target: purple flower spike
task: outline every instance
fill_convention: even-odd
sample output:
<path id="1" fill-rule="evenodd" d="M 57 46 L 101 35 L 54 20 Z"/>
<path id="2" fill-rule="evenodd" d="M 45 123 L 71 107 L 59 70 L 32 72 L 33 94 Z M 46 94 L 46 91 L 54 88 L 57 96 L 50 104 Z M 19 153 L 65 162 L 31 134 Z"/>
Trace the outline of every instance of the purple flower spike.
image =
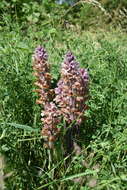
<path id="1" fill-rule="evenodd" d="M 62 67 L 61 72 L 62 76 L 66 76 L 65 77 L 68 75 L 69 76 L 68 74 L 70 74 L 70 77 L 74 77 L 72 76 L 75 75 L 78 71 L 79 67 L 79 63 L 75 61 L 75 58 L 71 52 L 68 52 L 65 57 L 63 64 L 62 62 Z"/>
<path id="2" fill-rule="evenodd" d="M 65 58 L 68 63 L 69 61 L 69 63 L 75 59 L 72 53 L 70 52 L 67 53 Z"/>
<path id="3" fill-rule="evenodd" d="M 53 145 L 57 138 L 60 132 L 60 128 L 56 127 L 61 121 L 61 117 L 65 120 L 67 125 L 68 125 L 74 122 L 78 125 L 80 125 L 84 118 L 84 113 L 88 106 L 86 105 L 86 101 L 88 98 L 88 87 L 89 77 L 88 73 L 86 69 L 80 69 L 79 64 L 75 59 L 75 58 L 71 52 L 68 52 L 65 56 L 64 61 L 61 66 L 61 77 L 57 84 L 57 88 L 52 89 L 52 82 L 51 84 L 52 77 L 51 77 L 49 64 L 47 62 L 48 56 L 46 50 L 42 46 L 38 46 L 35 50 L 33 57 L 33 68 L 35 72 L 36 79 L 35 85 L 39 88 L 34 91 L 37 92 L 40 97 L 36 102 L 39 104 L 43 105 L 43 109 L 41 115 L 42 116 L 41 120 L 43 123 L 43 127 L 41 133 L 45 141 L 45 145 L 49 148 L 53 148 Z"/>
<path id="4" fill-rule="evenodd" d="M 55 92 L 56 96 L 54 100 L 57 104 L 61 112 L 61 114 L 64 118 L 69 124 L 74 121 L 78 124 L 82 122 L 84 114 L 84 112 L 86 109 L 86 101 L 88 97 L 88 82 L 89 78 L 87 70 L 79 68 L 79 64 L 80 63 L 76 62 L 75 58 L 71 52 L 68 52 L 65 57 L 65 59 L 63 63 L 62 64 L 61 74 L 61 78 L 59 82 L 57 83 L 57 87 L 55 90 Z"/>
<path id="5" fill-rule="evenodd" d="M 35 50 L 33 57 L 33 68 L 35 72 L 34 75 L 36 76 L 37 82 L 36 80 L 35 85 L 39 87 L 39 89 L 36 89 L 35 92 L 38 92 L 40 97 L 39 100 L 36 101 L 36 103 L 46 105 L 44 104 L 52 100 L 53 90 L 51 88 L 51 77 L 49 65 L 47 62 L 47 60 L 48 56 L 46 51 L 42 46 L 38 46 Z"/>
<path id="6" fill-rule="evenodd" d="M 35 57 L 42 60 L 43 58 L 45 61 L 49 58 L 48 57 L 46 50 L 41 46 L 38 46 L 35 50 Z"/>

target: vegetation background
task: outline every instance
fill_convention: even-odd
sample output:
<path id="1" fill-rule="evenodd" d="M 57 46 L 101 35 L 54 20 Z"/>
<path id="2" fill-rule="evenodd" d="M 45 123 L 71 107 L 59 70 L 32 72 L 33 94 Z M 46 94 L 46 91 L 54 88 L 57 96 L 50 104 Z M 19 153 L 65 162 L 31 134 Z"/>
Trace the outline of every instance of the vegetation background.
<path id="1" fill-rule="evenodd" d="M 37 190 L 41 189 L 76 190 L 76 189 L 87 190 L 93 189 L 98 190 L 127 190 L 127 185 L 127 116 L 126 112 L 127 108 L 127 13 L 127 0 L 81 0 L 70 3 L 66 2 L 61 4 L 53 0 L 1 0 L 0 3 L 0 189 L 15 190 Z M 73 153 L 67 168 L 66 163 L 68 157 L 64 157 L 62 150 L 60 148 L 60 140 L 56 144 L 56 151 L 55 153 L 43 147 L 43 140 L 40 135 L 40 130 L 42 126 L 40 119 L 40 114 L 41 108 L 35 104 L 36 94 L 32 92 L 34 79 L 33 75 L 31 57 L 35 48 L 39 44 L 43 45 L 47 50 L 49 54 L 49 61 L 51 65 L 54 83 L 59 77 L 59 69 L 65 53 L 69 48 L 74 54 L 81 65 L 89 70 L 90 80 L 90 98 L 88 102 L 89 108 L 86 114 L 87 118 L 86 122 L 80 127 L 80 136 L 76 141 L 81 148 L 78 154 Z"/>

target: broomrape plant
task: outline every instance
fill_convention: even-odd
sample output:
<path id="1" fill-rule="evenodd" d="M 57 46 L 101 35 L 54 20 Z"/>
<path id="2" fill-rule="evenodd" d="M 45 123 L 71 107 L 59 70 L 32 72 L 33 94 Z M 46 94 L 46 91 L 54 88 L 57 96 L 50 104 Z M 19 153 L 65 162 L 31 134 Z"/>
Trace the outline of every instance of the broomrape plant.
<path id="1" fill-rule="evenodd" d="M 39 93 L 40 98 L 36 102 L 37 104 L 41 104 L 43 107 L 41 115 L 42 116 L 41 120 L 43 123 L 43 127 L 41 133 L 45 141 L 45 145 L 49 148 L 53 148 L 54 143 L 59 135 L 60 133 L 60 128 L 56 126 L 63 120 L 66 122 L 66 128 L 72 124 L 71 129 L 72 131 L 75 126 L 79 126 L 83 122 L 84 118 L 84 113 L 87 108 L 86 101 L 88 98 L 88 88 L 89 78 L 87 70 L 80 67 L 78 62 L 76 62 L 75 58 L 71 52 L 68 52 L 65 56 L 64 61 L 61 66 L 61 77 L 57 84 L 57 87 L 54 89 L 51 88 L 51 78 L 50 69 L 47 60 L 48 60 L 48 56 L 44 48 L 39 45 L 35 50 L 33 57 L 33 64 L 34 74 L 37 80 L 34 84 L 40 88 L 34 91 Z"/>

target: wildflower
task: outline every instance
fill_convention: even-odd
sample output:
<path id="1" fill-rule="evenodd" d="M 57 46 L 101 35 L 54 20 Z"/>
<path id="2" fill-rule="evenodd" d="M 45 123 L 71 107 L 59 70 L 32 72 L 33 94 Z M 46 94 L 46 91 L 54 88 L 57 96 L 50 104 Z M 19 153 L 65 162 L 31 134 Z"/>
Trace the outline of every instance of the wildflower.
<path id="1" fill-rule="evenodd" d="M 35 90 L 34 91 L 38 93 L 40 97 L 36 102 L 38 104 L 39 104 L 43 105 L 43 109 L 41 114 L 42 118 L 41 120 L 43 123 L 43 127 L 41 133 L 45 141 L 45 144 L 50 148 L 54 147 L 53 146 L 54 141 L 55 141 L 60 130 L 57 126 L 60 121 L 59 112 L 57 108 L 53 102 L 52 102 L 54 91 L 55 90 L 51 89 L 51 76 L 49 66 L 47 63 L 48 56 L 44 48 L 40 46 L 38 46 L 35 50 L 35 52 L 33 56 L 33 68 L 35 71 L 34 75 L 36 76 L 37 80 L 35 83 L 35 85 L 39 88 Z"/>
<path id="2" fill-rule="evenodd" d="M 78 125 L 79 124 L 82 122 L 84 114 L 84 112 L 87 108 L 86 103 L 87 98 L 88 100 L 88 82 L 89 78 L 88 73 L 86 69 L 81 69 L 78 62 L 76 62 L 75 58 L 72 54 L 71 52 L 68 52 L 65 57 L 65 59 L 61 67 L 61 78 L 59 81 L 55 90 L 56 98 L 55 96 L 55 101 L 59 108 L 61 112 L 61 114 L 67 122 L 69 124 L 75 121 Z"/>
<path id="3" fill-rule="evenodd" d="M 89 78 L 88 73 L 86 69 L 81 69 L 78 62 L 76 62 L 75 58 L 70 51 L 67 53 L 61 67 L 61 77 L 57 84 L 57 88 L 51 90 L 51 76 L 49 66 L 47 63 L 48 56 L 44 48 L 40 46 L 38 46 L 35 51 L 33 58 L 33 68 L 35 71 L 34 75 L 36 76 L 37 80 L 34 84 L 39 87 L 34 91 L 39 94 L 40 98 L 36 102 L 39 104 L 43 105 L 43 109 L 41 114 L 42 118 L 41 119 L 43 126 L 41 133 L 45 141 L 46 146 L 49 148 L 53 148 L 54 143 L 56 140 L 60 132 L 60 128 L 57 127 L 60 122 L 62 117 L 65 119 L 67 126 L 73 122 L 79 125 L 83 120 L 84 116 L 84 112 L 87 108 L 86 103 L 87 98 L 88 100 L 88 86 Z M 72 135 L 72 130 L 68 130 L 66 137 L 67 142 L 67 146 L 71 148 L 73 142 L 71 137 L 68 136 Z M 55 97 L 54 99 L 54 95 L 56 95 Z"/>
<path id="4" fill-rule="evenodd" d="M 53 94 L 53 90 L 51 88 L 51 74 L 48 72 L 50 72 L 49 65 L 47 63 L 48 56 L 45 49 L 43 47 L 39 46 L 35 49 L 35 52 L 33 56 L 33 68 L 35 71 L 34 76 L 36 76 L 37 80 L 35 83 L 36 86 L 40 88 L 35 90 L 34 91 L 38 93 L 40 97 L 36 102 L 38 104 L 46 105 L 45 104 L 45 103 L 51 101 Z"/>
<path id="5" fill-rule="evenodd" d="M 45 108 L 41 115 L 42 117 L 41 121 L 43 122 L 43 127 L 41 133 L 43 137 L 45 140 L 45 145 L 50 148 L 53 148 L 54 142 L 55 142 L 58 135 L 60 131 L 60 127 L 59 129 L 57 126 L 60 122 L 60 113 L 56 106 L 53 102 L 49 102 L 51 103 L 47 103 L 44 108 Z"/>

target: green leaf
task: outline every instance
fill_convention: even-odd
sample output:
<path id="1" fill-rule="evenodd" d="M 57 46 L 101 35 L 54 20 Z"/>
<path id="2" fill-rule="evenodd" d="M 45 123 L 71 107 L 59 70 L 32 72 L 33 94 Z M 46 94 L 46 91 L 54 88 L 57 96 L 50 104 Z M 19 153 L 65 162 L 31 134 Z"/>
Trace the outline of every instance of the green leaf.
<path id="1" fill-rule="evenodd" d="M 39 130 L 40 129 L 35 129 L 29 126 L 25 125 L 18 124 L 14 123 L 6 123 L 6 124 L 16 128 L 21 129 L 32 132 L 38 132 Z"/>
<path id="2" fill-rule="evenodd" d="M 70 176 L 66 177 L 60 180 L 63 181 L 72 180 L 72 179 L 84 176 L 89 175 L 97 173 L 96 172 L 92 170 L 86 170 L 86 172 L 81 173 Z"/>

